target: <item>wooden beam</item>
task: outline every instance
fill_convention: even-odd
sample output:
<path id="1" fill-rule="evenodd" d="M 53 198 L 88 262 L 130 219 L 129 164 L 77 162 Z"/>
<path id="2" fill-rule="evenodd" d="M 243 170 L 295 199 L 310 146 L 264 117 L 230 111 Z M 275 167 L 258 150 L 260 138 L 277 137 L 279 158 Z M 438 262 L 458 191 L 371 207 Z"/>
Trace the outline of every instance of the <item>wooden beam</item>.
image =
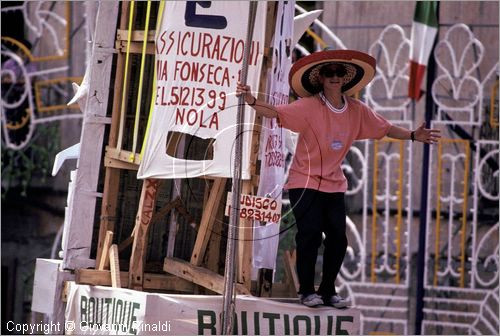
<path id="1" fill-rule="evenodd" d="M 218 274 L 201 267 L 195 266 L 185 261 L 174 258 L 165 258 L 164 263 L 164 271 L 175 275 L 181 278 L 194 283 L 222 295 L 224 287 L 224 277 Z M 235 289 L 237 294 L 249 295 L 250 291 L 240 284 L 237 284 Z"/>
<path id="2" fill-rule="evenodd" d="M 299 287 L 299 283 L 297 274 L 295 266 L 296 264 L 296 255 L 295 250 L 290 251 L 286 250 L 284 253 L 284 265 L 286 278 L 289 285 L 290 290 L 291 294 L 297 294 Z"/>
<path id="3" fill-rule="evenodd" d="M 122 167 L 110 164 L 105 154 L 104 162 L 105 170 L 104 180 L 103 199 L 101 207 L 101 214 L 99 228 L 99 234 L 97 248 L 97 256 L 96 265 L 100 265 L 100 259 L 103 251 L 108 249 L 104 249 L 104 242 L 107 231 L 115 232 L 116 212 L 120 178 L 120 170 Z M 110 131 L 108 141 L 109 147 L 116 147 L 120 116 L 121 98 L 123 90 L 123 85 L 125 62 L 125 58 L 123 54 L 117 54 L 116 69 L 113 93 L 113 103 L 112 107 Z M 130 6 L 129 2 L 125 1 L 121 3 L 119 28 L 123 28 L 127 26 L 128 14 Z"/>
<path id="4" fill-rule="evenodd" d="M 134 239 L 132 235 L 130 236 L 121 242 L 118 246 L 118 251 L 121 252 L 123 251 L 129 246 L 133 243 L 133 239 Z"/>
<path id="5" fill-rule="evenodd" d="M 144 38 L 144 30 L 133 30 L 131 36 L 131 41 L 138 42 L 143 42 Z M 116 39 L 122 41 L 127 41 L 128 39 L 128 30 L 126 29 L 118 29 L 117 31 L 117 35 Z M 152 30 L 148 31 L 148 41 L 154 42 L 155 35 L 156 31 L 153 30 L 151 31 Z"/>
<path id="6" fill-rule="evenodd" d="M 133 170 L 137 171 L 139 167 L 139 165 L 134 163 L 127 162 L 112 158 L 106 155 L 104 159 L 104 166 L 107 168 L 115 169 L 120 170 Z M 115 184 L 118 188 L 119 185 L 119 180 L 117 184 L 116 182 Z"/>
<path id="7" fill-rule="evenodd" d="M 63 269 L 76 269 L 85 261 L 90 259 L 95 214 L 98 191 L 98 183 L 103 155 L 102 150 L 106 125 L 101 123 L 96 123 L 84 117 L 81 135 L 81 144 L 77 175 L 74 187 L 75 191 L 72 203 L 67 205 L 70 210 L 68 228 L 65 232 L 66 239 L 64 249 Z M 99 2 L 96 23 L 97 27 L 92 48 L 92 57 L 89 63 L 89 93 L 86 101 L 85 116 L 90 114 L 94 117 L 106 117 L 111 84 L 110 82 L 113 64 L 113 53 L 119 6 L 118 2 L 109 1 Z M 101 238 L 103 243 L 105 232 L 115 224 L 110 222 L 104 225 Z M 113 213 L 109 215 L 108 219 L 113 218 Z M 98 256 L 103 252 L 99 250 Z"/>
<path id="8" fill-rule="evenodd" d="M 106 149 L 106 157 L 122 161 L 129 164 L 133 164 L 138 166 L 141 162 L 140 155 L 139 153 L 135 153 L 135 155 L 130 151 L 125 150 L 121 149 L 122 150 L 113 147 L 107 146 Z M 130 157 L 134 157 L 134 161 L 132 162 L 130 161 Z"/>
<path id="9" fill-rule="evenodd" d="M 129 279 L 129 286 L 131 289 L 142 290 L 143 286 L 143 277 L 147 243 L 148 243 L 148 233 L 155 206 L 158 189 L 160 184 L 160 180 L 149 179 L 145 179 L 143 183 L 138 211 L 138 213 L 134 230 L 134 239 L 132 248 L 132 252 L 130 260 Z"/>
<path id="10" fill-rule="evenodd" d="M 109 251 L 113 240 L 113 232 L 111 231 L 107 231 L 105 237 L 103 245 L 102 251 L 98 265 L 98 270 L 103 270 L 109 267 L 110 263 Z"/>
<path id="11" fill-rule="evenodd" d="M 224 202 L 220 202 L 217 213 L 216 219 L 213 226 L 212 230 L 213 234 L 211 234 L 210 239 L 208 246 L 208 250 L 206 260 L 206 268 L 216 273 L 219 272 L 220 252 L 221 239 L 222 229 L 222 225 L 224 217 Z"/>
<path id="12" fill-rule="evenodd" d="M 121 288 L 120 273 L 119 261 L 118 252 L 118 248 L 116 244 L 112 244 L 110 248 L 109 249 L 109 255 L 110 265 L 111 279 L 112 287 Z"/>
<path id="13" fill-rule="evenodd" d="M 142 54 L 142 42 L 130 42 L 130 53 L 135 54 Z M 116 41 L 116 48 L 119 52 L 120 53 L 126 53 L 127 47 L 127 41 Z M 146 54 L 149 55 L 154 55 L 155 53 L 155 47 L 154 43 L 147 43 L 146 50 Z"/>
<path id="14" fill-rule="evenodd" d="M 200 266 L 202 263 L 208 241 L 212 232 L 213 226 L 217 213 L 218 208 L 224 192 L 226 183 L 226 178 L 216 178 L 213 183 L 207 203 L 204 205 L 204 209 L 201 221 L 190 261 L 193 265 Z"/>
<path id="15" fill-rule="evenodd" d="M 154 290 L 171 291 L 189 293 L 193 293 L 194 289 L 196 285 L 185 280 L 172 275 L 149 273 L 144 274 L 143 290 Z M 111 286 L 111 273 L 108 269 L 102 271 L 90 269 L 77 269 L 75 272 L 75 282 L 81 284 L 107 286 Z M 123 287 L 128 289 L 129 273 L 121 271 L 120 274 L 120 280 Z"/>

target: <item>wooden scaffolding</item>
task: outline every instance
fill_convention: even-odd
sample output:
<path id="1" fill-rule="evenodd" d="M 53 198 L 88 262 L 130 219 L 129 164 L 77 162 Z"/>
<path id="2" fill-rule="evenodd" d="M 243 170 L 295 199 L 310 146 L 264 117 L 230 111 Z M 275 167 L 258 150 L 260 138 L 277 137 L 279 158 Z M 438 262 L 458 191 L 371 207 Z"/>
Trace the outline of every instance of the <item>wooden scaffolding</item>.
<path id="1" fill-rule="evenodd" d="M 116 55 L 108 70 L 113 84 L 103 105 L 106 111 L 99 116 L 109 124 L 109 128 L 100 127 L 105 139 L 104 155 L 93 153 L 92 159 L 84 154 L 79 160 L 96 160 L 96 155 L 101 155 L 95 164 L 97 171 L 102 164 L 98 181 L 103 191 L 101 204 L 96 203 L 96 223 L 92 240 L 95 266 L 92 270 L 85 262 L 73 262 L 77 283 L 128 288 L 137 290 L 182 293 L 223 293 L 222 263 L 224 252 L 224 217 L 223 200 L 230 184 L 229 179 L 207 177 L 191 180 L 188 186 L 193 194 L 186 196 L 181 180 L 137 180 L 136 173 L 140 160 L 140 150 L 144 136 L 153 92 L 154 42 L 157 7 L 158 2 L 120 2 L 117 28 L 113 38 Z M 271 296 L 271 281 L 261 281 L 251 284 L 252 250 L 252 224 L 250 220 L 243 220 L 240 224 L 237 284 L 235 289 L 238 294 L 256 294 L 260 296 Z M 257 159 L 261 119 L 257 117 L 251 143 L 251 180 L 243 181 L 242 194 L 255 194 L 258 183 Z M 296 297 L 297 281 L 295 274 L 293 253 L 285 252 L 286 283 L 274 285 L 273 296 Z M 263 79 L 272 63 L 270 44 L 273 33 L 269 28 L 265 36 L 265 52 L 261 75 Z M 276 2 L 268 2 L 266 24 L 273 27 L 276 19 Z M 174 136 L 170 140 L 171 150 L 182 151 L 182 139 Z M 257 92 L 265 92 L 266 80 L 262 80 Z M 114 23 L 107 20 L 105 28 L 110 29 Z M 192 244 L 191 252 L 184 249 Z M 165 256 L 164 260 L 157 259 L 160 255 Z"/>

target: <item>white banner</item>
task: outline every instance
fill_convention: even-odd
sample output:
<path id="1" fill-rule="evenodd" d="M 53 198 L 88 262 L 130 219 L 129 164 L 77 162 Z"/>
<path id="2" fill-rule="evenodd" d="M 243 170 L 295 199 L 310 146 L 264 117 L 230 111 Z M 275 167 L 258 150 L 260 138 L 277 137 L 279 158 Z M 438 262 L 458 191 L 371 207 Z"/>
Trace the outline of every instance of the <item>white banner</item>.
<path id="1" fill-rule="evenodd" d="M 132 335 L 139 334 L 137 327 L 139 323 L 144 322 L 145 318 L 147 296 L 135 291 L 125 289 L 121 289 L 98 286 L 78 285 L 72 283 L 70 287 L 70 292 L 68 296 L 65 316 L 66 320 L 65 325 L 66 334 L 72 335 Z"/>
<path id="2" fill-rule="evenodd" d="M 293 22 L 295 1 L 279 1 L 273 46 L 273 65 L 268 74 L 268 102 L 273 105 L 288 104 L 289 91 L 288 76 L 291 65 L 291 53 L 294 48 L 291 44 L 293 33 Z M 260 155 L 261 165 L 258 195 L 275 198 L 281 203 L 282 190 L 284 185 L 285 163 L 285 139 L 284 132 L 289 132 L 279 126 L 276 119 L 263 118 L 263 124 L 260 145 Z M 263 236 L 260 240 L 254 240 L 253 249 L 253 267 L 260 268 L 275 269 L 277 253 L 279 234 L 273 234 L 267 237 Z M 265 232 L 279 232 L 279 220 L 274 224 L 275 228 L 271 228 L 273 224 L 268 224 L 266 229 L 259 229 L 260 222 L 255 222 L 254 236 L 261 236 Z"/>
<path id="3" fill-rule="evenodd" d="M 188 1 L 170 1 L 166 2 L 161 24 L 156 37 L 156 97 L 141 164 L 138 173 L 138 178 L 185 178 L 210 175 L 221 177 L 232 177 L 233 147 L 236 136 L 237 98 L 234 94 L 242 65 L 247 28 L 249 2 L 231 1 Z M 249 60 L 248 77 L 248 84 L 257 88 L 263 56 L 266 2 L 259 2 Z M 206 140 L 206 154 L 200 158 L 186 158 L 183 153 L 167 153 L 167 143 L 174 132 L 188 134 Z M 254 114 L 253 109 L 246 107 L 245 123 L 242 179 L 249 179 L 249 140 L 253 126 Z M 178 144 L 190 149 L 191 143 Z"/>
<path id="4" fill-rule="evenodd" d="M 155 294 L 130 290 L 98 286 L 72 285 L 68 299 L 66 313 L 66 333 L 82 335 L 98 334 L 103 335 L 217 335 L 221 334 L 220 320 L 222 304 L 222 296 L 200 295 Z M 245 296 L 237 296 L 233 334 L 248 335 L 303 335 L 307 334 L 324 335 L 337 335 L 358 334 L 360 313 L 358 309 L 346 309 L 342 310 L 326 307 L 312 309 L 296 303 L 285 303 L 274 300 Z"/>

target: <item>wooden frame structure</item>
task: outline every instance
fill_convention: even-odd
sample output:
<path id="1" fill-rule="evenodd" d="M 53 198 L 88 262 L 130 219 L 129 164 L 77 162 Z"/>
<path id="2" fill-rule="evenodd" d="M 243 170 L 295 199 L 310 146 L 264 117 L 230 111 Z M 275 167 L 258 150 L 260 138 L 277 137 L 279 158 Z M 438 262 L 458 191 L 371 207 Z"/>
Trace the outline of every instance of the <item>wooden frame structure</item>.
<path id="1" fill-rule="evenodd" d="M 116 63 L 113 101 L 111 105 L 111 117 L 106 119 L 110 124 L 108 141 L 105 148 L 101 213 L 97 241 L 95 269 L 84 269 L 90 265 L 72 264 L 68 268 L 75 269 L 76 283 L 96 285 L 108 285 L 138 290 L 171 291 L 186 293 L 212 292 L 223 293 L 223 277 L 219 274 L 220 252 L 223 214 L 222 201 L 228 184 L 226 178 L 204 177 L 210 186 L 206 188 L 202 214 L 193 248 L 189 262 L 167 256 L 163 263 L 164 274 L 158 274 L 145 272 L 146 260 L 149 236 L 152 225 L 160 218 L 164 218 L 172 212 L 184 217 L 191 223 L 196 221 L 187 211 L 178 197 L 168 203 L 160 210 L 155 212 L 157 198 L 161 184 L 161 180 L 147 179 L 142 184 L 135 225 L 131 236 L 121 241 L 117 237 L 117 208 L 119 200 L 121 174 L 127 170 L 137 170 L 140 162 L 138 154 L 122 148 L 124 130 L 121 121 L 124 117 L 123 98 L 131 93 L 132 84 L 124 85 L 124 79 L 131 80 L 127 73 L 128 56 L 127 51 L 131 54 L 139 54 L 144 51 L 143 57 L 154 53 L 154 31 L 142 30 L 127 30 L 133 25 L 128 21 L 137 19 L 139 10 L 134 11 L 134 2 L 121 2 L 118 29 L 110 29 L 114 22 L 108 22 L 108 31 L 116 32 L 116 39 L 111 44 L 115 46 Z M 252 262 L 252 221 L 242 220 L 240 230 L 238 268 L 236 292 L 240 294 L 252 294 L 251 268 Z M 251 142 L 250 173 L 254 178 L 243 182 L 242 192 L 246 194 L 255 194 L 258 184 L 257 157 L 259 149 L 259 137 L 262 118 L 256 116 L 256 124 Z M 272 61 L 272 51 L 269 47 L 274 33 L 269 29 L 265 35 L 265 53 L 260 77 L 264 79 Z M 266 20 L 268 26 L 275 26 L 277 5 L 275 2 L 268 2 Z M 295 295 L 294 281 L 288 282 L 293 285 L 285 284 L 276 288 L 281 296 Z M 124 260 L 120 260 L 119 255 L 131 246 L 132 250 L 128 263 Z M 270 286 L 252 291 L 263 296 L 270 296 Z M 262 79 L 258 92 L 265 92 L 266 81 Z M 287 273 L 293 272 L 291 266 Z M 169 243 L 176 240 L 169 238 Z M 120 268 L 129 269 L 121 272 Z M 93 158 L 94 162 L 101 162 Z M 265 99 L 261 94 L 260 99 Z"/>

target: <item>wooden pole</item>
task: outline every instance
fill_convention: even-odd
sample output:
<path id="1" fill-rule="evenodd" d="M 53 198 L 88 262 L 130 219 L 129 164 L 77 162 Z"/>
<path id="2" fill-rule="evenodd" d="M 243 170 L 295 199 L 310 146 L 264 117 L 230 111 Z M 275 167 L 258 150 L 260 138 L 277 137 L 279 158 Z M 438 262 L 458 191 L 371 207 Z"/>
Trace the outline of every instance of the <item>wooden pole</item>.
<path id="1" fill-rule="evenodd" d="M 115 232 L 116 212 L 120 178 L 120 169 L 106 167 L 105 172 L 104 188 L 103 193 L 103 200 L 101 208 L 101 219 L 99 229 L 99 235 L 97 249 L 96 265 L 100 264 L 100 259 L 103 252 L 104 242 L 107 231 Z M 117 144 L 117 137 L 119 124 L 121 100 L 123 86 L 124 70 L 125 62 L 123 53 L 118 53 L 117 58 L 112 112 L 110 133 L 108 141 L 110 147 L 115 148 Z M 126 1 L 121 2 L 121 12 L 119 25 L 120 29 L 124 29 L 127 25 L 128 14 L 130 3 Z"/>
<path id="2" fill-rule="evenodd" d="M 202 263 L 206 248 L 212 232 L 218 209 L 222 199 L 226 184 L 226 178 L 216 178 L 213 183 L 208 199 L 205 205 L 197 236 L 191 258 L 191 263 L 199 267 Z"/>
<path id="3" fill-rule="evenodd" d="M 132 247 L 132 253 L 130 258 L 129 281 L 129 288 L 139 290 L 143 290 L 143 278 L 147 244 L 148 242 L 148 234 L 156 203 L 157 194 L 160 184 L 160 180 L 149 179 L 145 179 L 142 188 L 138 212 L 136 219 L 136 224 L 134 230 L 134 239 Z"/>
<path id="4" fill-rule="evenodd" d="M 238 270 L 238 282 L 243 283 L 245 287 L 250 290 L 251 286 L 252 259 L 253 243 L 253 221 L 246 219 L 241 221 L 240 232 L 239 265 L 242 265 Z M 268 47 L 270 45 L 274 32 L 274 28 L 276 20 L 276 14 L 277 2 L 268 2 L 266 14 L 266 27 L 273 27 L 266 30 L 264 44 L 265 49 L 258 90 L 258 98 L 261 100 L 266 100 L 265 94 L 267 82 L 266 77 L 268 71 L 272 66 L 272 56 Z M 250 158 L 250 176 L 258 176 L 256 169 L 256 165 L 260 142 L 260 136 L 262 121 L 262 117 L 256 115 L 252 136 Z M 251 179 L 243 182 L 242 194 L 254 194 L 255 190 L 258 185 L 258 180 Z"/>

